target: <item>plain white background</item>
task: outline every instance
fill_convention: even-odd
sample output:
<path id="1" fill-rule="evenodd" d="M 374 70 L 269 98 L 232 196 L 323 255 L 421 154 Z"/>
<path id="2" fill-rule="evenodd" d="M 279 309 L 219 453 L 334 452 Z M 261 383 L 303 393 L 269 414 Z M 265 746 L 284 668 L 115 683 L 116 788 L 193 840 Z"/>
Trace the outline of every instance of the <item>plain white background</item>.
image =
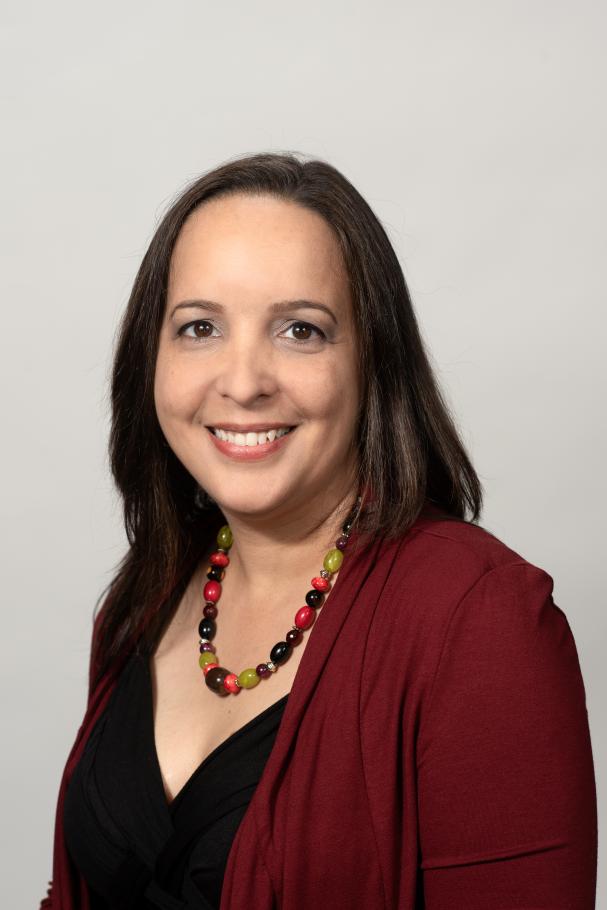
<path id="1" fill-rule="evenodd" d="M 192 178 L 231 157 L 250 152 L 293 150 L 326 158 L 356 184 L 382 221 L 398 252 L 431 357 L 487 494 L 481 523 L 555 579 L 555 601 L 566 613 L 575 636 L 587 694 L 601 818 L 605 818 L 605 503 L 605 168 L 605 6 L 597 0 L 521 2 L 363 2 L 144 3 L 4 2 L 0 5 L 2 88 L 2 374 L 2 733 L 2 826 L 10 848 L 0 888 L 2 907 L 36 908 L 50 878 L 55 808 L 60 776 L 84 711 L 92 610 L 125 549 L 121 510 L 110 480 L 106 456 L 109 413 L 107 397 L 114 333 L 146 245 L 169 202 Z M 600 860 L 598 908 L 607 897 Z"/>

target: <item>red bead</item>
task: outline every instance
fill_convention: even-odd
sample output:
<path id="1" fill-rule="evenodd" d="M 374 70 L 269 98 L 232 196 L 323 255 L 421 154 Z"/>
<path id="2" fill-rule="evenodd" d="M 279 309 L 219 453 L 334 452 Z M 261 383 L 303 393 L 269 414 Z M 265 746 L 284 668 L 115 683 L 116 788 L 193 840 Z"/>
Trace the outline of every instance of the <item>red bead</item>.
<path id="1" fill-rule="evenodd" d="M 223 685 L 226 691 L 233 693 L 239 692 L 241 688 L 237 681 L 238 679 L 237 674 L 230 673 L 223 679 Z"/>
<path id="2" fill-rule="evenodd" d="M 215 662 L 209 662 L 204 666 L 203 671 L 204 675 L 206 676 L 206 675 L 210 669 L 214 668 L 219 666 L 219 664 Z"/>
<path id="3" fill-rule="evenodd" d="M 298 611 L 295 616 L 294 624 L 300 629 L 304 630 L 310 627 L 313 623 L 316 617 L 316 611 L 312 608 L 308 606 L 303 606 Z"/>
<path id="4" fill-rule="evenodd" d="M 203 596 L 205 600 L 214 602 L 218 601 L 221 595 L 221 584 L 216 581 L 208 581 L 205 585 L 203 591 Z"/>
<path id="5" fill-rule="evenodd" d="M 210 555 L 210 562 L 214 565 L 226 568 L 230 561 L 229 556 L 225 553 L 220 552 L 216 552 Z"/>
<path id="6" fill-rule="evenodd" d="M 205 618 L 216 619 L 218 611 L 216 606 L 212 603 L 207 603 L 203 609 L 203 615 Z"/>
<path id="7" fill-rule="evenodd" d="M 317 590 L 322 592 L 326 592 L 330 588 L 330 584 L 329 580 L 321 577 L 314 577 L 311 581 L 312 586 Z"/>

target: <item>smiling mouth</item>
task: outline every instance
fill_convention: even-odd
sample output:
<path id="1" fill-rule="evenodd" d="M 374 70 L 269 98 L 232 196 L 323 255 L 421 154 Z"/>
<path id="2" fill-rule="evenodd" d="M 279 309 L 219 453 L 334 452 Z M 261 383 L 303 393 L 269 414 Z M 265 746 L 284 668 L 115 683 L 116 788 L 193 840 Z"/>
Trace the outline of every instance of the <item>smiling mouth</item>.
<path id="1" fill-rule="evenodd" d="M 271 443 L 293 432 L 297 427 L 297 425 L 286 428 L 273 429 L 265 432 L 253 432 L 253 431 L 237 433 L 230 431 L 225 431 L 220 428 L 207 427 L 208 431 L 217 438 L 225 442 L 239 446 L 243 448 L 254 448 Z"/>

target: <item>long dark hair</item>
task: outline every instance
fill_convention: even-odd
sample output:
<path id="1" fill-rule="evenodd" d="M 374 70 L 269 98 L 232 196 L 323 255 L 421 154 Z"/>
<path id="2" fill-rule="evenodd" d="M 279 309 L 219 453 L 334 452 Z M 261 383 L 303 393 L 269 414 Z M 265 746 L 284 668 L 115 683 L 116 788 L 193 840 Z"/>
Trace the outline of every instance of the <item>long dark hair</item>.
<path id="1" fill-rule="evenodd" d="M 109 448 L 112 473 L 123 500 L 125 524 L 129 548 L 100 599 L 91 657 L 91 687 L 120 655 L 124 657 L 135 642 L 152 649 L 186 586 L 190 571 L 201 554 L 201 542 L 223 521 L 219 509 L 197 510 L 193 507 L 196 482 L 165 442 L 155 411 L 153 389 L 160 330 L 165 311 L 169 267 L 174 244 L 186 218 L 203 202 L 223 194 L 270 194 L 321 214 L 337 236 L 349 278 L 355 325 L 359 343 L 359 372 L 362 390 L 356 436 L 360 490 L 372 489 L 373 507 L 358 515 L 358 527 L 372 539 L 380 535 L 390 539 L 406 533 L 428 501 L 454 520 L 477 522 L 482 508 L 482 486 L 466 452 L 432 370 L 418 326 L 401 266 L 384 228 L 363 197 L 339 171 L 323 160 L 302 160 L 298 154 L 263 153 L 232 159 L 191 182 L 170 206 L 156 230 L 140 265 L 117 337 L 111 386 L 112 418 Z"/>

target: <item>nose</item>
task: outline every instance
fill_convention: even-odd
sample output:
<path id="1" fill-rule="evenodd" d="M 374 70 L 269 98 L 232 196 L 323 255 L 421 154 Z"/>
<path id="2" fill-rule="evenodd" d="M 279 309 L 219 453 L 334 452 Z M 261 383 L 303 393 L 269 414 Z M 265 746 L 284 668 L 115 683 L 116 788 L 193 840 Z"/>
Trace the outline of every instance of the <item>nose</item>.
<path id="1" fill-rule="evenodd" d="M 215 388 L 220 395 L 231 399 L 244 408 L 248 408 L 259 396 L 268 397 L 274 395 L 279 384 L 278 367 L 276 353 L 270 340 L 262 337 L 252 329 L 243 328 L 241 332 L 235 333 L 231 340 L 223 343 L 220 351 L 213 360 L 213 367 L 216 371 L 215 380 Z"/>

